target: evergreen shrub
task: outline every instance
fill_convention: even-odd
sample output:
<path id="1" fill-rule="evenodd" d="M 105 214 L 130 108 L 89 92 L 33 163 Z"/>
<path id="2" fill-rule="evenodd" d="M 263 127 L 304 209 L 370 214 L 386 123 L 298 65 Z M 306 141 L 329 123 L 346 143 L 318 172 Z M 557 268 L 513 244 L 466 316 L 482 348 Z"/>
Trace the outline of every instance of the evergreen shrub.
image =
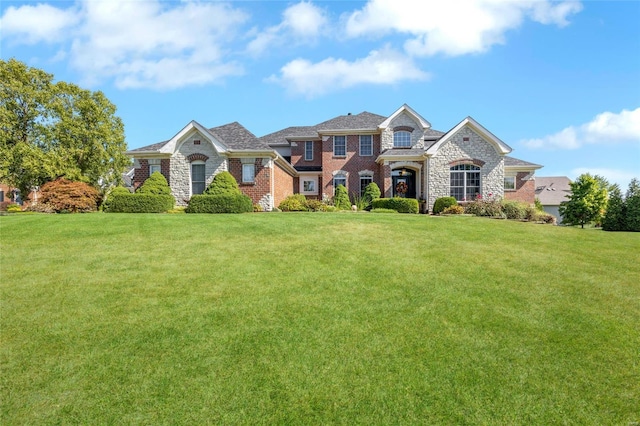
<path id="1" fill-rule="evenodd" d="M 135 193 L 143 194 L 166 195 L 171 195 L 171 190 L 165 177 L 161 173 L 156 171 L 157 172 L 152 173 L 150 177 L 146 179 L 142 185 L 138 189 Z"/>
<path id="2" fill-rule="evenodd" d="M 433 209 L 433 213 L 435 214 L 439 214 L 449 207 L 454 206 L 458 204 L 456 199 L 453 197 L 439 197 L 441 198 L 437 198 L 434 204 Z"/>
<path id="3" fill-rule="evenodd" d="M 335 193 L 333 203 L 336 208 L 340 210 L 351 210 L 351 202 L 348 195 L 347 191 L 344 185 L 338 185 L 335 190 Z"/>
<path id="4" fill-rule="evenodd" d="M 281 211 L 288 212 L 301 211 L 305 211 L 309 210 L 308 205 L 308 201 L 303 194 L 292 194 L 287 197 L 280 203 L 278 207 Z"/>
<path id="5" fill-rule="evenodd" d="M 210 195 L 237 194 L 241 194 L 238 184 L 236 180 L 231 173 L 227 171 L 223 171 L 215 175 L 211 183 L 205 190 L 203 195 Z"/>
<path id="6" fill-rule="evenodd" d="M 372 209 L 391 209 L 396 211 L 400 213 L 410 213 L 417 214 L 419 211 L 419 204 L 417 199 L 409 198 L 393 197 L 395 198 L 379 198 L 372 201 Z"/>
<path id="7" fill-rule="evenodd" d="M 239 194 L 225 193 L 227 194 L 211 195 L 204 194 L 200 195 L 193 195 L 190 200 L 188 206 L 185 211 L 187 213 L 244 213 L 253 212 L 254 208 L 251 198 L 243 194 Z"/>
<path id="8" fill-rule="evenodd" d="M 135 193 L 116 191 L 112 191 L 104 204 L 104 212 L 111 213 L 163 213 L 173 209 L 176 200 L 170 195 L 159 195 L 151 193 Z"/>

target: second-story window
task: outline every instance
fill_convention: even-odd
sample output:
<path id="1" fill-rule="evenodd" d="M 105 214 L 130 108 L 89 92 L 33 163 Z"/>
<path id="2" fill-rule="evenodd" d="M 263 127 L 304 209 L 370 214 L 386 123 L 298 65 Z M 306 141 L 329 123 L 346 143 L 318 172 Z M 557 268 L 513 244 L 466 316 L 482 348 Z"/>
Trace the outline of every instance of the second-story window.
<path id="1" fill-rule="evenodd" d="M 360 156 L 373 156 L 372 135 L 360 135 Z"/>
<path id="2" fill-rule="evenodd" d="M 306 141 L 304 144 L 304 160 L 307 161 L 312 161 L 313 159 L 313 141 Z"/>
<path id="3" fill-rule="evenodd" d="M 411 136 L 410 132 L 406 131 L 396 131 L 394 134 L 394 147 L 397 148 L 407 148 L 411 147 Z"/>
<path id="4" fill-rule="evenodd" d="M 336 156 L 342 156 L 342 157 L 346 156 L 346 136 L 334 136 L 333 139 L 333 155 Z"/>

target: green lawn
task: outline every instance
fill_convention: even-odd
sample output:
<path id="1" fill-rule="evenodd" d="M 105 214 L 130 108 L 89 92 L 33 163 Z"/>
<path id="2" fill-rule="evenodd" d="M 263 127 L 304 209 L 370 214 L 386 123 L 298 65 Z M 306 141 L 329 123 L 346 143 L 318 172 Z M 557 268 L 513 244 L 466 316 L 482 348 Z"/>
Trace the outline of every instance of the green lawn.
<path id="1" fill-rule="evenodd" d="M 126 215 L 96 214 L 77 215 L 17 215 L 0 217 L 0 368 L 1 424 L 577 424 L 632 424 L 640 421 L 640 233 L 615 233 L 468 217 L 367 214 Z"/>

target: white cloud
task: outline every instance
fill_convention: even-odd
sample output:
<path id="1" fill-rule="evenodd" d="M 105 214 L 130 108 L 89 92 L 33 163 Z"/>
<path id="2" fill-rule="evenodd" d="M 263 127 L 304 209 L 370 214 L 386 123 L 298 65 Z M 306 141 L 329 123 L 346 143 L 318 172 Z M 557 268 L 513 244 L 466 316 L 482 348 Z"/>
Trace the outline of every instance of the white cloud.
<path id="1" fill-rule="evenodd" d="M 111 79 L 119 88 L 142 88 L 169 89 L 221 81 L 225 76 L 242 74 L 242 67 L 229 59 L 224 47 L 234 40 L 238 29 L 249 18 L 245 13 L 224 3 L 195 2 L 165 3 L 159 0 L 137 1 L 122 0 L 104 1 L 83 0 L 77 9 L 60 9 L 50 6 L 38 11 L 54 17 L 71 16 L 76 18 L 55 18 L 56 25 L 36 37 L 22 39 L 21 42 L 41 41 L 44 37 L 65 34 L 70 47 L 68 53 L 70 64 L 84 75 L 84 84 L 92 84 Z M 5 21 L 13 23 L 11 34 L 17 39 L 20 34 L 31 31 L 32 23 L 21 24 L 13 17 L 30 15 L 35 9 L 31 6 L 23 6 L 6 13 L 1 20 L 5 32 Z"/>
<path id="2" fill-rule="evenodd" d="M 371 0 L 362 8 L 345 17 L 347 35 L 352 37 L 365 36 L 379 36 L 386 33 L 393 32 L 408 34 L 412 36 L 405 44 L 405 48 L 408 53 L 418 56 L 434 55 L 440 53 L 453 56 L 487 51 L 492 45 L 504 43 L 505 32 L 519 27 L 526 18 L 544 24 L 555 24 L 562 27 L 567 25 L 569 16 L 582 10 L 582 5 L 576 1 L 552 2 L 545 0 L 467 0 L 431 1 L 417 2 L 413 0 Z"/>
<path id="3" fill-rule="evenodd" d="M 294 94 L 298 94 L 308 97 L 315 97 L 339 89 L 347 88 L 362 84 L 391 84 L 406 80 L 426 80 L 430 75 L 418 69 L 411 59 L 397 52 L 387 46 L 380 50 L 373 51 L 366 57 L 350 62 L 343 59 L 329 58 L 317 63 L 302 59 L 297 59 L 288 63 L 282 68 L 280 77 L 272 76 L 270 80 L 281 84 Z"/>
<path id="4" fill-rule="evenodd" d="M 253 55 L 259 55 L 264 53 L 270 48 L 283 45 L 287 43 L 298 44 L 311 42 L 322 33 L 323 28 L 327 25 L 328 19 L 325 12 L 321 9 L 309 2 L 300 2 L 289 7 L 282 13 L 282 22 L 275 26 L 269 27 L 265 30 L 257 35 L 249 44 L 247 48 L 248 52 Z"/>
<path id="5" fill-rule="evenodd" d="M 17 7 L 12 6 L 7 9 L 0 20 L 0 27 L 2 31 L 2 37 L 23 44 L 33 44 L 41 42 L 50 43 L 58 42 L 66 37 L 66 32 L 77 23 L 80 18 L 77 10 L 73 8 L 64 10 L 45 4 L 38 4 L 34 6 L 28 5 Z"/>
<path id="6" fill-rule="evenodd" d="M 548 135 L 541 138 L 530 139 L 521 141 L 522 144 L 530 148 L 567 149 L 575 149 L 587 144 L 593 144 L 595 143 L 604 144 L 624 142 L 640 142 L 640 107 L 633 110 L 623 110 L 619 113 L 605 112 L 597 115 L 594 119 L 587 123 L 577 126 L 570 126 L 554 134 Z"/>

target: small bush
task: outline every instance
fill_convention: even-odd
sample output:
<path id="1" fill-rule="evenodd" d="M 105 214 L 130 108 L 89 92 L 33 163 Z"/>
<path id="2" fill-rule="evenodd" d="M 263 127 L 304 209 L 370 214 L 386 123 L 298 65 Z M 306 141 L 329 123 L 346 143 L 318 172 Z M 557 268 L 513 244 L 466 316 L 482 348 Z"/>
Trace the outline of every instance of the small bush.
<path id="1" fill-rule="evenodd" d="M 507 219 L 520 220 L 526 219 L 529 211 L 530 211 L 530 207 L 525 203 L 520 202 L 516 201 L 502 201 L 502 209 Z M 534 210 L 538 211 L 537 209 Z"/>
<path id="2" fill-rule="evenodd" d="M 6 211 L 9 213 L 17 213 L 22 211 L 22 207 L 18 204 L 10 204 L 9 206 L 8 204 Z"/>
<path id="3" fill-rule="evenodd" d="M 104 212 L 111 213 L 163 213 L 173 209 L 176 200 L 170 195 L 159 195 L 148 193 L 131 193 L 127 191 L 127 193 L 111 193 L 105 202 L 104 207 Z"/>
<path id="4" fill-rule="evenodd" d="M 171 190 L 165 177 L 161 173 L 156 171 L 157 172 L 152 173 L 150 177 L 146 179 L 144 183 L 139 187 L 136 193 L 143 194 L 166 195 L 171 195 Z"/>
<path id="5" fill-rule="evenodd" d="M 186 209 L 186 213 L 244 213 L 253 212 L 253 204 L 251 198 L 243 194 L 232 194 L 206 195 L 196 195 L 192 196 Z"/>
<path id="6" fill-rule="evenodd" d="M 378 185 L 374 181 L 366 186 L 363 194 L 362 198 L 365 204 L 365 210 L 371 210 L 371 204 L 374 199 L 380 198 L 381 192 Z"/>
<path id="7" fill-rule="evenodd" d="M 334 196 L 333 203 L 336 208 L 340 210 L 351 210 L 351 203 L 346 189 L 344 185 L 338 185 L 335 190 L 335 194 Z"/>
<path id="8" fill-rule="evenodd" d="M 456 199 L 453 197 L 439 197 L 441 198 L 437 198 L 434 204 L 433 209 L 433 213 L 435 214 L 439 214 L 449 207 L 454 206 L 458 204 Z"/>
<path id="9" fill-rule="evenodd" d="M 419 210 L 419 204 L 417 199 L 407 198 L 395 197 L 393 198 L 382 198 L 376 199 L 372 201 L 372 208 L 375 209 L 383 208 L 384 209 L 391 209 L 396 211 L 400 213 L 410 213 L 417 214 Z"/>
<path id="10" fill-rule="evenodd" d="M 215 175 L 213 180 L 209 186 L 205 190 L 203 195 L 216 195 L 231 194 L 240 195 L 241 193 L 238 184 L 236 180 L 231 173 L 227 171 L 223 171 Z"/>
<path id="11" fill-rule="evenodd" d="M 442 214 L 450 214 L 454 215 L 463 214 L 465 210 L 462 206 L 458 205 L 453 205 L 446 208 L 442 211 Z"/>
<path id="12" fill-rule="evenodd" d="M 306 200 L 307 210 L 314 212 L 325 212 L 329 211 L 329 208 L 334 206 L 329 206 L 321 201 L 319 200 L 312 199 L 308 199 Z"/>
<path id="13" fill-rule="evenodd" d="M 478 216 L 503 217 L 502 205 L 499 199 L 484 199 L 479 196 L 475 201 L 471 202 L 465 206 L 465 213 L 472 214 Z"/>
<path id="14" fill-rule="evenodd" d="M 40 202 L 47 204 L 57 213 L 64 212 L 91 212 L 97 210 L 99 195 L 98 190 L 84 182 L 77 182 L 62 178 L 56 180 L 45 184 L 41 187 L 41 193 Z"/>
<path id="15" fill-rule="evenodd" d="M 55 211 L 53 207 L 47 204 L 40 202 L 34 204 L 30 204 L 25 210 L 25 211 L 41 213 L 55 213 Z"/>
<path id="16" fill-rule="evenodd" d="M 308 209 L 307 204 L 308 202 L 305 196 L 301 194 L 294 194 L 285 198 L 279 205 L 279 209 L 285 212 L 302 211 L 307 211 Z"/>
<path id="17" fill-rule="evenodd" d="M 372 213 L 393 213 L 397 214 L 398 213 L 396 210 L 385 208 L 374 208 L 369 211 Z"/>
<path id="18" fill-rule="evenodd" d="M 253 212 L 263 212 L 264 210 L 262 206 L 258 203 L 254 203 L 253 206 Z"/>

